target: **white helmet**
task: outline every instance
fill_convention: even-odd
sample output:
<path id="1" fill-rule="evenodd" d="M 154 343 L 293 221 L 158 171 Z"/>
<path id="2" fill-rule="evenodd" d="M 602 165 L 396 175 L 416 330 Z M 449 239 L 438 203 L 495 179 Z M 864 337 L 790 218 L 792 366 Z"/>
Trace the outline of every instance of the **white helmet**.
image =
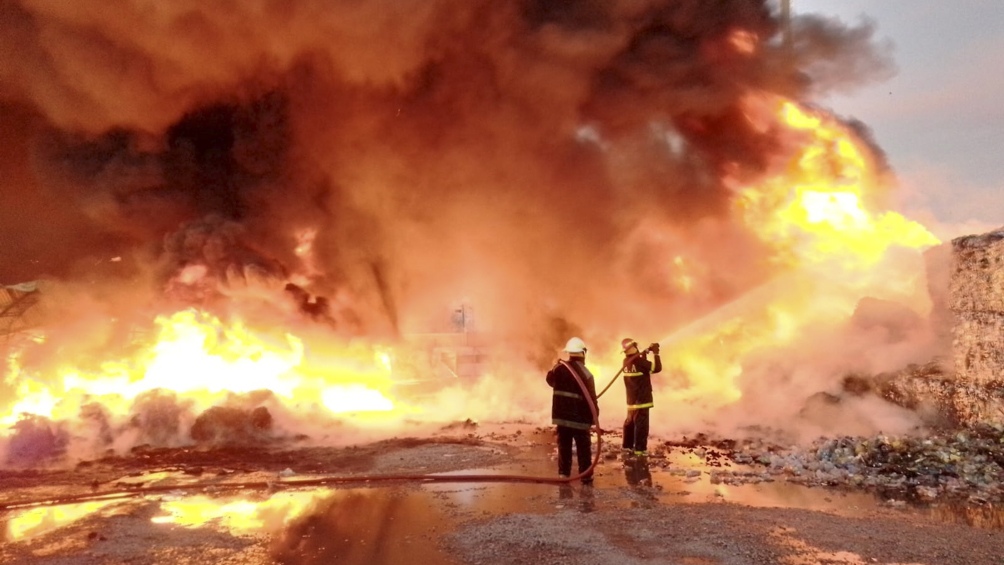
<path id="1" fill-rule="evenodd" d="M 577 337 L 573 337 L 568 340 L 565 347 L 564 351 L 571 353 L 586 353 L 586 345 L 582 339 Z"/>

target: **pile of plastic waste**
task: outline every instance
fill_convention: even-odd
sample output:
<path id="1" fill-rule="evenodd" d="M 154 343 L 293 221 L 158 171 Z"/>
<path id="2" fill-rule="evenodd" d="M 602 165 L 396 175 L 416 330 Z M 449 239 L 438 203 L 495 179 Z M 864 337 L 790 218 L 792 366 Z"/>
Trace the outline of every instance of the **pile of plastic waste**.
<path id="1" fill-rule="evenodd" d="M 927 501 L 944 498 L 963 499 L 978 503 L 1004 500 L 1004 426 L 984 426 L 920 436 L 891 437 L 887 436 L 823 438 L 808 446 L 783 446 L 763 439 L 719 440 L 704 438 L 682 442 L 667 442 L 662 446 L 664 453 L 681 452 L 701 458 L 711 469 L 702 472 L 709 475 L 712 483 L 743 484 L 783 480 L 809 486 L 850 487 L 874 491 L 889 497 Z M 672 458 L 664 460 L 663 466 L 673 469 Z M 723 459 L 731 462 L 727 467 L 720 464 Z"/>

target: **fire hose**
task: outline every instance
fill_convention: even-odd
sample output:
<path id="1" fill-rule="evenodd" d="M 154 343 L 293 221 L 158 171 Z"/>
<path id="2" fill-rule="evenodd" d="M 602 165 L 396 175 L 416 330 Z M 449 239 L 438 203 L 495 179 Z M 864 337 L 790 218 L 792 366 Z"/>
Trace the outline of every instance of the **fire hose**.
<path id="1" fill-rule="evenodd" d="M 597 394 L 597 398 L 602 397 L 605 392 L 615 383 L 624 371 L 624 366 L 630 365 L 634 360 L 645 355 L 649 352 L 652 351 L 654 346 L 659 344 L 653 344 L 628 358 L 628 362 L 622 365 L 622 366 L 607 385 Z"/>
<path id="2" fill-rule="evenodd" d="M 429 474 L 365 475 L 357 476 L 334 476 L 272 481 L 258 481 L 237 483 L 173 485 L 166 485 L 117 490 L 100 493 L 77 494 L 11 503 L 0 503 L 0 512 L 21 509 L 134 498 L 160 493 L 189 492 L 212 488 L 215 492 L 241 490 L 265 490 L 280 487 L 302 488 L 354 483 L 379 484 L 402 482 L 441 483 L 484 483 L 499 482 L 554 484 L 566 484 L 584 477 L 589 477 L 599 462 L 602 446 L 602 430 L 599 425 L 598 409 L 579 373 L 562 361 L 576 381 L 591 411 L 597 437 L 596 450 L 590 466 L 584 471 L 569 477 L 547 477 L 507 474 L 469 474 L 451 475 Z M 611 384 L 621 375 L 619 370 Z"/>

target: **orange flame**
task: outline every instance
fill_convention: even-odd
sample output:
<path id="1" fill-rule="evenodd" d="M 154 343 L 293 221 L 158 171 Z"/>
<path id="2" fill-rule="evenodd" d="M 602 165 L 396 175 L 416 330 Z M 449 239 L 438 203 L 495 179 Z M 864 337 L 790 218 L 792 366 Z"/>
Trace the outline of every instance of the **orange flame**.
<path id="1" fill-rule="evenodd" d="M 671 344 L 670 371 L 685 375 L 690 387 L 669 392 L 679 400 L 703 399 L 714 406 L 731 403 L 743 396 L 737 381 L 751 355 L 783 347 L 799 338 L 808 326 L 841 323 L 852 313 L 859 299 L 865 295 L 884 296 L 916 302 L 919 291 L 914 273 L 892 272 L 895 267 L 884 264 L 893 248 L 917 251 L 939 243 L 938 239 L 922 226 L 893 211 L 877 209 L 872 203 L 883 182 L 869 148 L 846 126 L 822 112 L 814 112 L 789 101 L 769 101 L 769 121 L 794 143 L 776 171 L 752 186 L 738 187 L 734 213 L 750 230 L 775 251 L 775 262 L 786 273 L 663 339 L 663 344 Z M 750 99 L 751 112 L 763 111 L 762 101 Z"/>
<path id="2" fill-rule="evenodd" d="M 305 512 L 317 501 L 331 495 L 333 491 L 323 489 L 310 491 L 299 491 L 278 493 L 260 500 L 243 497 L 233 497 L 217 498 L 201 495 L 193 496 L 162 502 L 159 514 L 150 520 L 156 524 L 172 524 L 190 528 L 196 528 L 215 523 L 235 534 L 259 533 L 264 531 L 273 532 L 280 530 Z"/>
<path id="3" fill-rule="evenodd" d="M 133 401 L 143 393 L 159 389 L 169 390 L 192 403 L 195 410 L 201 411 L 225 402 L 230 394 L 267 390 L 283 401 L 313 402 L 329 414 L 387 412 L 396 408 L 386 394 L 392 385 L 387 357 L 375 347 L 363 344 L 338 348 L 319 342 L 315 351 L 309 352 L 304 340 L 290 333 L 253 329 L 239 319 L 227 324 L 213 314 L 191 309 L 155 318 L 154 338 L 132 355 L 122 359 L 103 361 L 97 371 L 71 366 L 57 367 L 55 377 L 36 374 L 22 367 L 18 354 L 8 358 L 9 382 L 17 382 L 16 401 L 0 418 L 0 424 L 12 425 L 21 414 L 34 414 L 58 420 L 74 418 L 87 401 L 98 401 L 115 415 L 128 414 Z"/>
<path id="4" fill-rule="evenodd" d="M 785 141 L 771 170 L 757 182 L 737 187 L 733 216 L 773 251 L 774 264 L 782 275 L 665 338 L 667 372 L 685 375 L 689 385 L 667 392 L 670 397 L 685 401 L 698 400 L 714 406 L 732 403 L 743 395 L 737 379 L 754 354 L 791 345 L 810 326 L 844 322 L 863 295 L 915 299 L 915 276 L 891 270 L 887 260 L 895 248 L 914 252 L 939 242 L 925 227 L 877 204 L 887 182 L 868 147 L 851 129 L 831 116 L 782 100 L 749 98 L 747 112 Z M 197 412 L 227 402 L 232 394 L 269 389 L 284 406 L 305 414 L 353 414 L 355 421 L 400 423 L 400 416 L 420 411 L 395 397 L 392 359 L 409 357 L 369 343 L 332 344 L 332 335 L 251 323 L 237 316 L 225 320 L 202 310 L 185 310 L 156 318 L 150 337 L 128 354 L 112 354 L 96 368 L 67 364 L 56 367 L 28 367 L 18 352 L 8 358 L 6 383 L 17 383 L 10 407 L 0 406 L 0 424 L 11 426 L 21 414 L 36 414 L 58 420 L 74 419 L 86 403 L 97 401 L 118 417 L 128 416 L 138 396 L 157 389 L 173 390 Z M 667 256 L 667 273 L 675 289 L 690 295 L 701 278 L 699 257 Z M 317 232 L 307 229 L 297 235 L 295 252 L 309 269 L 314 269 L 313 245 Z M 193 267 L 183 273 L 182 279 L 199 280 L 206 272 Z M 755 38 L 736 35 L 739 47 Z M 618 364 L 600 362 L 601 373 Z M 496 392 L 506 386 L 501 380 L 495 384 Z M 487 394 L 495 408 L 497 395 Z"/>
<path id="5" fill-rule="evenodd" d="M 150 520 L 155 524 L 171 524 L 189 528 L 198 528 L 213 524 L 221 527 L 237 535 L 264 532 L 271 533 L 279 531 L 305 512 L 319 500 L 332 496 L 333 492 L 327 488 L 307 491 L 293 491 L 277 493 L 269 496 L 230 496 L 217 498 L 201 495 L 178 497 L 169 494 L 161 503 L 159 513 Z M 57 506 L 34 508 L 13 512 L 6 520 L 6 541 L 11 542 L 24 541 L 62 528 L 108 509 L 112 511 L 125 512 L 130 503 L 121 501 L 97 501 Z"/>
<path id="6" fill-rule="evenodd" d="M 838 261 L 846 269 L 862 270 L 876 264 L 890 248 L 897 246 L 918 249 L 938 244 L 939 240 L 921 225 L 895 212 L 869 209 L 865 201 L 880 188 L 881 183 L 871 154 L 850 130 L 831 117 L 812 113 L 792 102 L 781 102 L 778 112 L 781 125 L 799 140 L 799 151 L 788 161 L 785 173 L 774 176 L 755 186 L 741 189 L 737 205 L 746 225 L 765 241 L 772 243 L 791 266 Z"/>
<path id="7" fill-rule="evenodd" d="M 51 507 L 34 508 L 13 512 L 7 520 L 6 529 L 6 539 L 11 542 L 21 541 L 44 534 L 69 525 L 96 513 L 112 505 L 124 504 L 120 501 L 99 501 Z"/>

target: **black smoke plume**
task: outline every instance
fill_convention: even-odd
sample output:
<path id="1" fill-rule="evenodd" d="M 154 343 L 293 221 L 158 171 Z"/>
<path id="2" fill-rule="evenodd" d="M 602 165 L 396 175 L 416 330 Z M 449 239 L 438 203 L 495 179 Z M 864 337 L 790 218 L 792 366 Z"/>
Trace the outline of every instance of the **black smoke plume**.
<path id="1" fill-rule="evenodd" d="M 314 295 L 339 295 L 360 332 L 413 331 L 460 297 L 474 302 L 496 332 L 522 338 L 546 329 L 552 319 L 581 328 L 664 328 L 752 287 L 768 277 L 768 249 L 728 216 L 732 192 L 724 179 L 756 180 L 779 146 L 776 130 L 759 128 L 743 111 L 749 96 L 776 95 L 801 101 L 879 77 L 890 68 L 883 48 L 872 41 L 873 30 L 812 17 L 795 18 L 793 50 L 781 45 L 777 6 L 765 0 L 520 0 L 407 0 L 208 3 L 185 0 L 167 3 L 85 1 L 46 3 L 0 0 L 0 113 L 4 121 L 1 168 L 6 181 L 0 215 L 0 283 L 45 276 L 76 278 L 114 255 L 126 257 L 119 277 L 153 270 L 156 292 L 179 282 L 179 272 L 215 281 L 252 272 L 283 284 L 292 280 Z M 687 295 L 665 283 L 674 254 L 700 265 L 697 294 Z M 316 232 L 309 260 L 294 251 L 305 229 Z M 643 225 L 659 225 L 658 246 Z"/>

